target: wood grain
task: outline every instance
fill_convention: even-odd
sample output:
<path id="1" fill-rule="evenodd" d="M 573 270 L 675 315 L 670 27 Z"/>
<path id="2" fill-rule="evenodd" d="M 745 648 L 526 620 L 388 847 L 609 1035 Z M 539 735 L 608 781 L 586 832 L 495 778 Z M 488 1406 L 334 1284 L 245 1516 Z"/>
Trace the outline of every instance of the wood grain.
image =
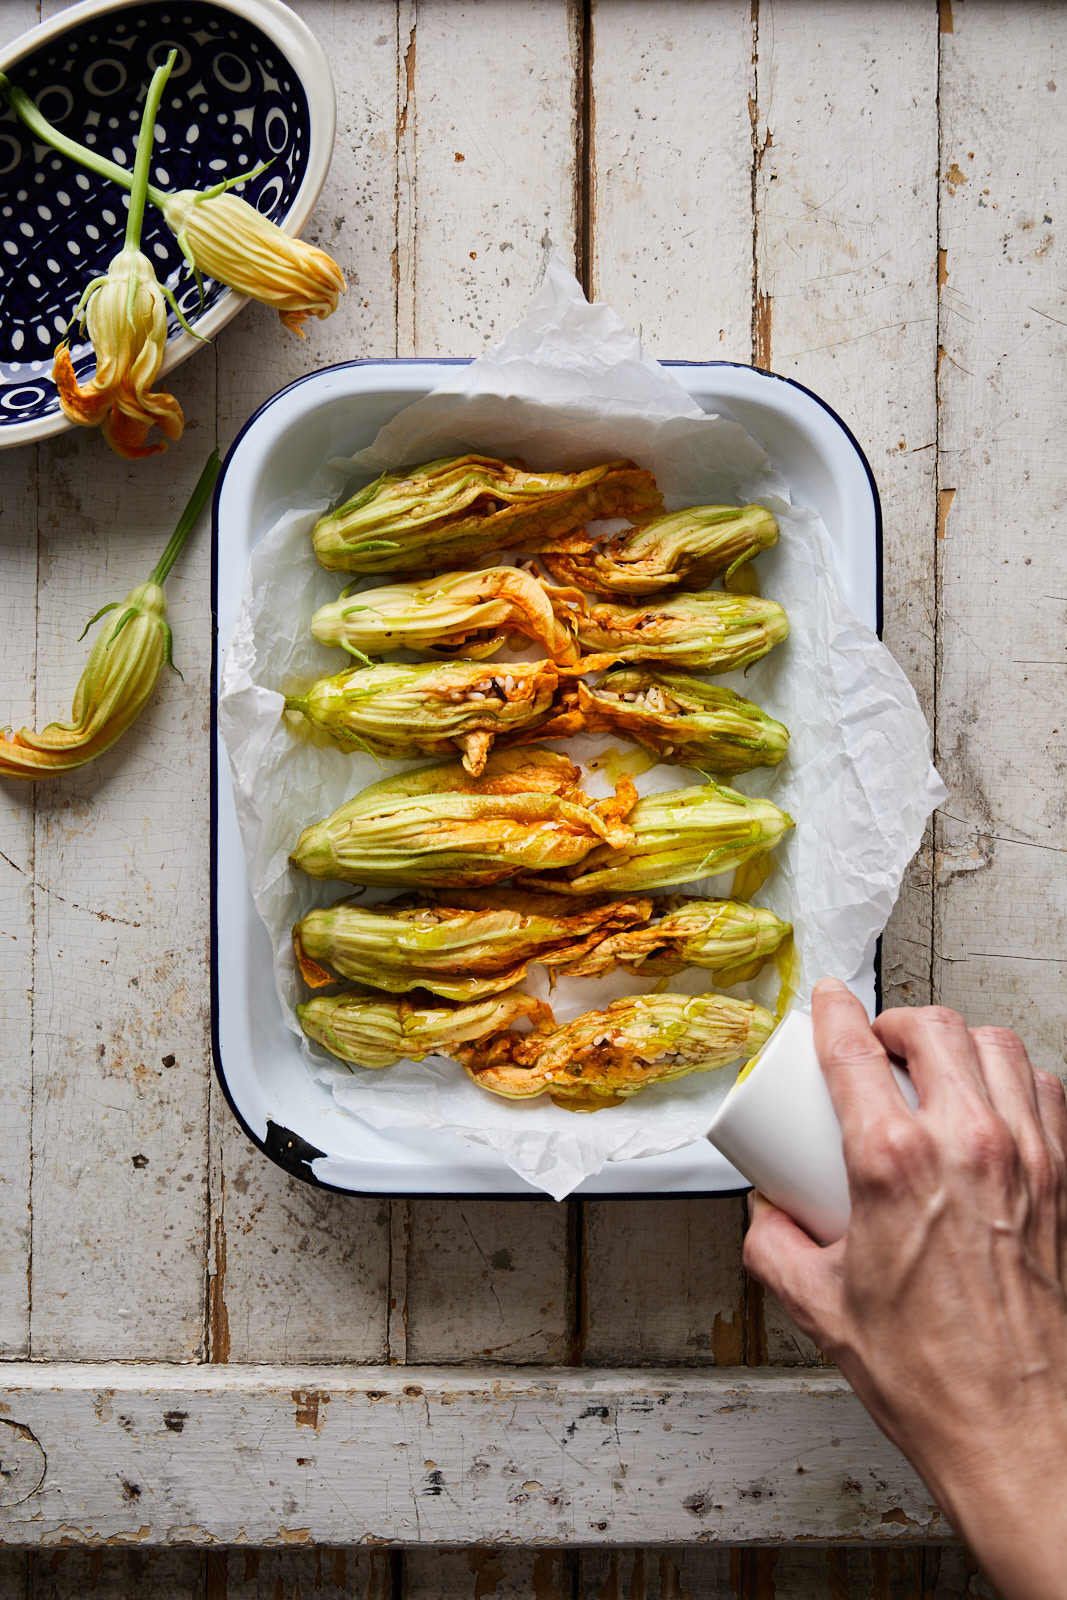
<path id="1" fill-rule="evenodd" d="M 577 17 L 568 0 L 527 0 L 519 10 L 505 0 L 403 0 L 399 8 L 401 65 L 397 126 L 399 166 L 396 255 L 397 355 L 475 355 L 520 320 L 549 255 L 558 248 L 568 262 L 574 260 Z"/>
<path id="2" fill-rule="evenodd" d="M 5 1372 L 5 1418 L 29 1431 L 47 1457 L 41 1488 L 0 1511 L 0 1542 L 38 1545 L 108 1543 L 277 1546 L 362 1544 L 616 1546 L 759 1543 L 859 1538 L 894 1547 L 945 1537 L 947 1530 L 928 1493 L 836 1373 L 733 1370 L 620 1372 L 551 1367 L 504 1374 L 498 1366 L 451 1373 L 437 1368 L 174 1366 L 10 1363 Z"/>
<path id="3" fill-rule="evenodd" d="M 210 617 L 202 524 L 198 562 L 180 561 L 167 583 L 178 673 L 166 671 L 136 730 L 86 769 L 38 786 L 35 835 L 33 1313 L 31 1349 L 36 1356 L 196 1358 L 202 1353 L 208 1039 L 206 871 L 207 748 L 205 730 Z M 214 375 L 209 362 L 183 390 L 192 437 L 186 452 L 134 465 L 108 455 L 99 439 L 71 434 L 41 446 L 38 704 L 67 708 L 88 647 L 76 641 L 89 615 L 148 577 L 213 443 Z"/>
<path id="4" fill-rule="evenodd" d="M 85 1593 L 244 1600 L 416 1595 L 778 1600 L 952 1600 L 991 1593 L 958 1548 L 916 1544 L 945 1532 L 899 1462 L 879 1491 L 862 1475 L 888 1451 L 831 1374 L 752 1375 L 741 1412 L 719 1413 L 749 1380 L 737 1373 L 501 1372 L 501 1364 L 754 1361 L 810 1366 L 818 1355 L 769 1296 L 740 1297 L 738 1205 L 724 1201 L 512 1205 L 348 1200 L 292 1182 L 248 1145 L 216 1091 L 207 1115 L 206 953 L 207 544 L 200 529 L 169 585 L 182 681 L 167 676 L 136 735 L 84 774 L 38 792 L 0 788 L 0 941 L 5 1067 L 0 1083 L 0 1355 L 61 1441 L 49 1448 L 48 1517 L 17 1506 L 0 1514 L 0 1540 L 139 1538 L 142 1522 L 175 1549 L 0 1549 L 3 1600 Z M 446 0 L 300 0 L 298 7 L 328 51 L 338 89 L 338 149 L 307 236 L 333 251 L 350 279 L 339 313 L 301 344 L 255 306 L 173 377 L 191 425 L 179 450 L 133 471 L 82 435 L 0 457 L 0 623 L 7 643 L 4 715 L 18 722 L 64 714 L 85 655 L 73 638 L 91 611 L 141 578 L 216 433 L 223 445 L 273 390 L 315 366 L 360 355 L 476 353 L 519 319 L 554 246 L 662 357 L 754 359 L 814 387 L 851 425 L 873 464 L 885 508 L 885 634 L 932 717 L 953 799 L 911 873 L 883 946 L 887 1001 L 920 1004 L 933 992 L 979 1020 L 1012 1020 L 1043 1065 L 1064 1065 L 1065 570 L 1054 520 L 1063 497 L 1062 10 L 1025 0 L 1011 14 L 968 0 L 932 5 L 689 0 L 451 4 Z M 357 1403 L 337 1367 L 252 1371 L 241 1362 L 441 1362 L 463 1374 L 368 1369 L 357 1377 L 387 1395 L 390 1428 L 338 1428 Z M 446 1545 L 395 1556 L 349 1546 L 378 1523 L 380 1465 L 398 1535 Z M 82 1370 L 53 1365 L 69 1358 L 194 1361 L 232 1362 L 227 1373 Z M 875 1540 L 871 1549 L 691 1547 L 812 1534 Z M 202 1553 L 224 1485 L 243 1516 L 221 1531 L 251 1547 Z M 827 1406 L 837 1431 L 803 1486 L 780 1465 L 786 1448 L 819 1452 Z M 678 1416 L 662 1440 L 641 1408 L 654 1379 Z M 630 1491 L 654 1456 L 673 1500 L 665 1511 L 651 1478 L 637 1522 Z M 0 42 L 35 19 L 29 0 L 0 7 Z M 705 1457 L 717 1433 L 734 1473 L 721 1491 Z M 33 1166 L 33 1340 L 28 1285 L 31 1128 Z M 115 1464 L 144 1466 L 132 1499 Z M 263 1543 L 305 1532 L 320 1548 Z M 571 1499 L 550 1506 L 554 1470 Z M 247 1482 L 270 1459 L 276 1483 Z"/>
<path id="5" fill-rule="evenodd" d="M 850 0 L 800 6 L 760 0 L 757 35 L 756 203 L 757 207 L 756 363 L 803 382 L 831 405 L 855 433 L 873 468 L 883 504 L 884 640 L 909 675 L 928 717 L 933 713 L 937 405 L 934 383 L 937 355 L 936 263 L 937 15 L 932 6 L 897 0 L 874 7 Z M 913 867 L 881 947 L 885 1004 L 929 1001 L 930 935 L 930 852 Z"/>
<path id="6" fill-rule="evenodd" d="M 28 1570 L 31 1557 L 28 1551 L 20 1550 L 8 1550 L 0 1549 L 0 1594 L 4 1594 L 5 1600 L 28 1600 Z"/>
<path id="7" fill-rule="evenodd" d="M 31 785 L 0 779 L 0 1028 L 5 1045 L 5 1069 L 0 1075 L 0 1337 L 0 1359 L 25 1356 L 29 1349 L 30 1183 L 33 999 L 33 895 L 34 795 Z M 0 636 L 7 642 L 3 700 L 0 721 L 16 728 L 35 722 L 37 528 L 36 511 L 36 451 L 31 447 L 0 455 Z M 5 46 L 39 19 L 34 0 L 14 0 L 0 9 L 0 46 Z"/>
<path id="8" fill-rule="evenodd" d="M 393 1202 L 404 1209 L 406 1360 L 419 1363 L 498 1362 L 515 1364 L 563 1362 L 569 1359 L 573 1316 L 572 1261 L 567 1228 L 567 1208 L 550 1202 L 409 1202 Z"/>
<path id="9" fill-rule="evenodd" d="M 1067 128 L 1061 79 L 1067 33 L 1067 17 L 1060 7 L 1028 3 L 1014 11 L 1010 49 L 996 12 L 985 5 L 954 6 L 954 33 L 942 39 L 941 306 L 941 492 L 955 491 L 939 540 L 937 748 L 951 796 L 938 821 L 936 865 L 938 882 L 935 974 L 938 998 L 964 1012 L 971 1023 L 1006 1023 L 1023 1034 L 1035 1065 L 1064 1073 L 1067 1030 L 1067 789 L 1067 565 L 1057 524 L 1067 487 L 1061 442 L 1065 418 L 1064 179 L 1059 155 Z"/>
<path id="10" fill-rule="evenodd" d="M 752 145 L 747 96 L 754 83 L 752 10 L 746 0 L 710 6 L 683 0 L 648 6 L 634 0 L 592 5 L 587 70 L 589 80 L 586 230 L 591 297 L 607 301 L 659 357 L 749 360 L 752 263 Z M 577 1339 L 585 1360 L 593 1364 L 740 1362 L 745 1356 L 745 1316 L 739 1254 L 742 1213 L 734 1200 L 650 1201 L 584 1202 L 581 1207 L 582 1323 Z M 729 86 L 726 93 L 708 93 L 708 84 Z"/>
<path id="11" fill-rule="evenodd" d="M 503 0 L 453 4 L 451 0 L 403 0 L 398 9 L 396 252 L 395 263 L 396 349 L 397 355 L 475 355 L 521 318 L 553 249 L 574 260 L 576 209 L 575 142 L 578 23 L 575 8 L 561 0 L 536 0 L 517 9 Z M 528 1362 L 562 1359 L 567 1341 L 568 1207 L 482 1202 L 466 1205 L 419 1200 L 400 1203 L 393 1223 L 391 1357 L 400 1360 Z"/>
<path id="12" fill-rule="evenodd" d="M 96 1600 L 162 1600 L 217 1600 L 205 1593 L 203 1553 L 186 1549 L 133 1550 L 118 1548 L 75 1549 L 70 1547 L 30 1554 L 30 1573 L 27 1600 L 82 1600 L 90 1594 Z"/>
<path id="13" fill-rule="evenodd" d="M 513 1549 L 499 1547 L 460 1550 L 450 1549 L 407 1551 L 403 1557 L 403 1600 L 480 1600 L 570 1600 L 577 1557 L 572 1551 Z"/>
<path id="14" fill-rule="evenodd" d="M 388 1552 L 338 1548 L 332 1550 L 285 1548 L 212 1550 L 205 1555 L 205 1600 L 312 1600 L 312 1595 L 325 1600 L 400 1600 L 392 1582 L 395 1560 Z"/>
<path id="15" fill-rule="evenodd" d="M 5 1044 L 5 1069 L 0 1075 L 0 1329 L 0 1358 L 26 1356 L 29 1350 L 30 1190 L 34 992 L 33 901 L 35 792 L 29 783 L 0 779 L 0 1027 Z M 9 646 L 3 718 L 15 727 L 35 724 L 37 526 L 36 521 L 36 455 L 32 449 L 5 453 L 0 462 L 0 562 L 4 576 L 0 588 L 0 629 Z"/>
<path id="16" fill-rule="evenodd" d="M 377 1361 L 387 1357 L 389 1246 L 388 1202 L 366 1202 L 319 1190 L 286 1175 L 247 1141 L 218 1088 L 213 1085 L 209 1335 L 213 1361 Z M 355 8 L 325 0 L 309 0 L 298 8 L 331 59 L 337 96 L 337 140 L 329 177 L 304 235 L 330 251 L 341 264 L 350 286 L 328 322 L 308 322 L 306 342 L 286 332 L 275 313 L 250 305 L 217 340 L 219 431 L 227 446 L 252 413 L 281 387 L 316 367 L 362 356 L 395 355 L 396 325 L 391 263 L 397 174 L 393 113 L 398 84 L 396 5 L 374 0 Z"/>
<path id="17" fill-rule="evenodd" d="M 588 222 L 592 296 L 606 300 L 638 332 L 658 358 L 749 360 L 752 305 L 752 143 L 748 95 L 754 92 L 752 7 L 744 0 L 708 5 L 698 0 L 661 0 L 651 7 L 640 0 L 610 0 L 592 5 L 589 126 L 591 135 Z"/>
<path id="18" fill-rule="evenodd" d="M 582 1358 L 591 1365 L 739 1365 L 746 1357 L 745 1288 L 740 1256 L 745 1203 L 736 1199 L 710 1200 L 674 1200 L 586 1204 L 583 1255 L 585 1324 Z"/>
<path id="19" fill-rule="evenodd" d="M 630 1550 L 582 1552 L 579 1557 L 580 1582 L 577 1593 L 581 1600 L 684 1600 L 699 1596 L 701 1600 L 736 1600 L 746 1592 L 742 1586 L 747 1556 L 741 1551 L 712 1548 L 658 1549 L 654 1547 Z"/>

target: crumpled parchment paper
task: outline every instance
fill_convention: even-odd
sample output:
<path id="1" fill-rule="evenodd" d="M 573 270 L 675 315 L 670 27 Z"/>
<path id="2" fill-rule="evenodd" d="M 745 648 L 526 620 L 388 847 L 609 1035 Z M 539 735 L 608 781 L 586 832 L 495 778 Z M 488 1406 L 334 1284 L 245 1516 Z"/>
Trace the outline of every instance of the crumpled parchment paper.
<path id="1" fill-rule="evenodd" d="M 588 305 L 578 284 L 557 258 L 522 323 L 494 348 L 396 416 L 360 456 L 310 472 L 306 502 L 280 518 L 252 554 L 241 615 L 225 656 L 218 718 L 229 753 L 253 896 L 273 941 L 279 997 L 289 1024 L 299 1033 L 293 1006 L 304 994 L 289 943 L 292 925 L 311 905 L 328 904 L 350 888 L 317 883 L 288 867 L 287 855 L 301 830 L 398 765 L 295 740 L 281 720 L 282 692 L 345 668 L 348 657 L 315 643 L 307 627 L 314 611 L 342 589 L 345 575 L 326 573 L 313 556 L 308 532 L 317 516 L 351 485 L 401 465 L 471 450 L 551 469 L 573 469 L 600 459 L 628 457 L 653 470 L 669 509 L 697 503 L 755 501 L 770 507 L 781 525 L 778 546 L 757 558 L 761 590 L 786 605 L 791 636 L 747 673 L 717 676 L 788 725 L 792 744 L 783 766 L 735 779 L 736 788 L 770 795 L 798 824 L 778 849 L 778 868 L 755 898 L 793 922 L 800 959 L 798 999 L 825 973 L 848 979 L 859 973 L 887 919 L 930 812 L 947 794 L 930 762 L 928 729 L 907 677 L 878 639 L 846 604 L 834 573 L 826 531 L 815 513 L 795 504 L 760 444 L 737 423 L 703 413 L 606 305 Z M 477 1089 L 456 1064 L 436 1057 L 379 1071 L 345 1069 L 301 1036 L 305 1064 L 292 1065 L 330 1083 L 338 1104 L 377 1127 L 439 1128 L 490 1146 L 526 1180 L 559 1199 L 607 1162 L 667 1152 L 702 1137 L 735 1072 L 703 1074 L 649 1089 L 619 1106 L 579 1116 L 540 1098 L 523 1105 Z M 648 986 L 618 973 L 601 982 L 561 982 L 549 997 L 559 1022 Z M 699 775 L 658 766 L 636 781 L 642 793 L 700 782 Z M 612 740 L 585 737 L 554 746 L 584 766 Z M 777 978 L 772 967 L 754 983 L 730 990 L 774 1006 Z M 670 981 L 674 990 L 698 993 L 714 987 L 708 974 L 692 970 Z M 545 970 L 532 966 L 525 989 L 549 998 Z M 685 887 L 685 892 L 729 893 L 729 877 Z M 584 785 L 593 795 L 610 792 L 602 773 L 592 773 Z"/>

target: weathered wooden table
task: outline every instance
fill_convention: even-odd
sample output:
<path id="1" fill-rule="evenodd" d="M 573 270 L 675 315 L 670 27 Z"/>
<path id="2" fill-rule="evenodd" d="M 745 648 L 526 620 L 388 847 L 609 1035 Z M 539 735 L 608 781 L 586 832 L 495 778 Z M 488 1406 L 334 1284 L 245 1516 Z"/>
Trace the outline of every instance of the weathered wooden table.
<path id="1" fill-rule="evenodd" d="M 213 1600 L 378 1597 L 952 1596 L 984 1592 L 919 1484 L 817 1353 L 741 1273 L 741 1201 L 472 1203 L 344 1199 L 289 1180 L 246 1142 L 211 1079 L 208 964 L 209 554 L 202 530 L 169 582 L 177 664 L 134 733 L 84 772 L 36 790 L 0 785 L 3 1006 L 0 1169 L 0 1596 L 209 1596 Z M 913 867 L 882 947 L 886 1003 L 942 1002 L 1020 1028 L 1038 1064 L 1062 1069 L 1067 1003 L 1065 563 L 1055 518 L 1064 496 L 1064 10 L 1055 4 L 763 0 L 300 0 L 332 63 L 339 99 L 337 154 L 307 235 L 337 255 L 352 284 L 337 315 L 300 343 L 254 306 L 174 375 L 187 437 L 164 458 L 128 466 L 82 433 L 0 455 L 0 595 L 4 716 L 17 725 L 65 714 L 86 650 L 75 642 L 88 614 L 145 576 L 212 443 L 225 450 L 256 405 L 311 367 L 355 356 L 475 354 L 517 321 L 557 247 L 662 357 L 751 361 L 807 383 L 846 419 L 870 456 L 885 507 L 885 637 L 920 694 L 952 796 Z M 39 17 L 30 0 L 3 0 L 0 33 L 10 39 Z"/>

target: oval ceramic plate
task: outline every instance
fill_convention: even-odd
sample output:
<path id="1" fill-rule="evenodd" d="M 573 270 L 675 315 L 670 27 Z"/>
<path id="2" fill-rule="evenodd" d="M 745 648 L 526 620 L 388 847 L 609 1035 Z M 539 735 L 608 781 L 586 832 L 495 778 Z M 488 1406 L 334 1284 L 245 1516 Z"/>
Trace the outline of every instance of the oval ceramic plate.
<path id="1" fill-rule="evenodd" d="M 162 189 L 203 188 L 267 162 L 267 169 L 238 192 L 265 215 L 295 235 L 309 216 L 328 170 L 334 135 L 334 93 L 326 57 L 303 21 L 277 0 L 186 1 L 140 0 L 102 6 L 99 0 L 84 0 L 0 51 L 0 66 L 61 132 L 132 169 L 144 87 L 173 48 L 178 56 L 160 106 L 151 181 Z M 0 122 L 0 447 L 38 440 L 73 426 L 61 412 L 51 374 L 53 355 L 84 289 L 122 247 L 126 212 L 121 188 L 40 144 L 9 109 Z M 210 278 L 205 280 L 205 311 L 199 317 L 199 294 L 173 236 L 155 207 L 147 206 L 141 245 L 201 336 L 209 339 L 247 302 Z M 163 372 L 171 370 L 199 346 L 171 314 Z M 81 383 L 96 369 L 92 347 L 74 329 L 70 348 Z"/>
<path id="2" fill-rule="evenodd" d="M 298 1039 L 285 1022 L 275 987 L 270 941 L 249 890 L 225 747 L 218 734 L 213 750 L 212 903 L 213 1042 L 217 1075 L 230 1104 L 252 1141 L 287 1171 L 320 1185 L 354 1193 L 544 1198 L 542 1193 L 512 1171 L 495 1151 L 447 1132 L 377 1128 L 338 1107 L 327 1085 L 315 1081 L 304 1065 Z M 432 391 L 449 375 L 449 363 L 395 360 L 345 363 L 303 377 L 275 395 L 252 417 L 231 449 L 217 485 L 213 521 L 213 603 L 221 641 L 229 641 L 239 614 L 250 552 L 285 509 L 299 503 L 309 481 L 325 459 L 356 454 L 402 408 Z M 852 608 L 875 630 L 881 623 L 881 519 L 874 479 L 855 437 L 823 402 L 797 384 L 745 366 L 665 362 L 672 375 L 703 409 L 736 419 L 760 441 L 801 502 L 819 511 L 829 535 L 837 573 Z M 578 1196 L 723 1194 L 747 1188 L 741 1176 L 705 1138 L 664 1155 L 611 1162 L 575 1190 Z M 856 990 L 871 1008 L 876 984 L 873 959 Z M 217 650 L 213 676 L 216 709 L 222 656 Z"/>

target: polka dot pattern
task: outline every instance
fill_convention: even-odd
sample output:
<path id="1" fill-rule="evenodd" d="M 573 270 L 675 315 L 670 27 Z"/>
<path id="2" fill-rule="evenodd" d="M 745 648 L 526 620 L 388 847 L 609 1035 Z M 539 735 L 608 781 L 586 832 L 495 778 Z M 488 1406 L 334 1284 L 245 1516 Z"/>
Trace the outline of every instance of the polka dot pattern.
<path id="1" fill-rule="evenodd" d="M 276 222 L 286 216 L 307 169 L 309 118 L 306 94 L 292 67 L 266 35 L 246 20 L 204 0 L 174 6 L 167 0 L 148 0 L 83 24 L 19 61 L 8 73 L 59 130 L 130 170 L 134 160 L 143 89 L 172 48 L 179 52 L 158 113 L 151 181 L 161 189 L 202 188 L 269 160 L 269 169 L 236 192 Z M 127 206 L 124 190 L 40 144 L 9 110 L 0 117 L 0 427 L 54 415 L 60 408 L 51 375 L 53 353 L 88 282 L 103 273 L 122 246 Z M 162 215 L 150 204 L 145 211 L 142 248 L 194 327 L 200 296 Z M 92 346 L 71 329 L 71 355 L 80 383 L 96 370 Z M 205 308 L 228 291 L 205 278 Z M 169 339 L 182 331 L 171 312 Z"/>

